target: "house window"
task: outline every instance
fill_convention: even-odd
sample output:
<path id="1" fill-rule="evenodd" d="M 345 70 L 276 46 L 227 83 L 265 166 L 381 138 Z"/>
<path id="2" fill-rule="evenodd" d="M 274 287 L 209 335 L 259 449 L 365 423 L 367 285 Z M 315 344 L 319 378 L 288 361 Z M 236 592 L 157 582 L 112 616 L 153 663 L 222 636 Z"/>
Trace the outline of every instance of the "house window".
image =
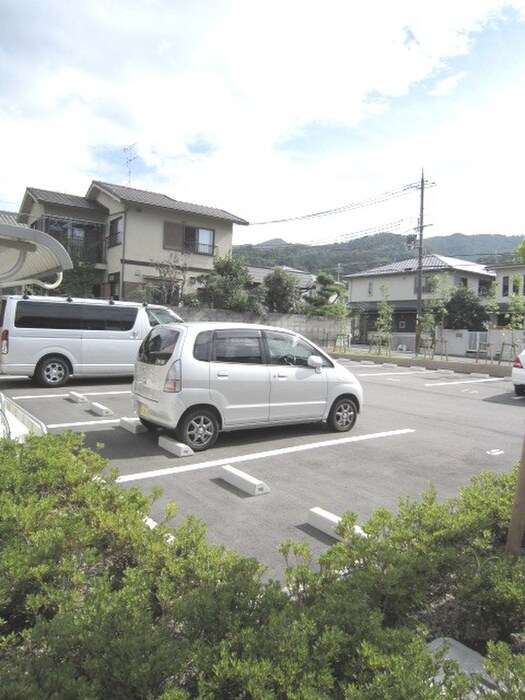
<path id="1" fill-rule="evenodd" d="M 373 283 L 374 282 L 370 281 L 368 283 L 368 294 L 369 296 L 373 295 Z"/>
<path id="2" fill-rule="evenodd" d="M 504 297 L 508 297 L 509 293 L 509 277 L 507 276 L 503 276 L 502 281 L 502 296 Z"/>
<path id="3" fill-rule="evenodd" d="M 524 297 L 525 295 L 525 274 L 522 279 L 522 291 Z"/>
<path id="4" fill-rule="evenodd" d="M 512 288 L 513 294 L 519 294 L 519 276 L 515 276 L 512 281 Z"/>
<path id="5" fill-rule="evenodd" d="M 214 231 L 210 229 L 200 228 L 185 227 L 184 236 L 184 248 L 185 252 L 196 253 L 206 255 L 213 255 L 214 247 Z"/>
<path id="6" fill-rule="evenodd" d="M 163 248 L 168 249 L 175 250 L 186 253 L 191 253 L 212 256 L 214 253 L 214 230 L 197 227 L 190 227 L 180 224 L 172 222 L 164 222 L 164 227 Z"/>
<path id="7" fill-rule="evenodd" d="M 122 243 L 123 223 L 123 217 L 119 217 L 110 221 L 109 226 L 109 239 L 108 243 L 109 247 L 113 247 Z"/>

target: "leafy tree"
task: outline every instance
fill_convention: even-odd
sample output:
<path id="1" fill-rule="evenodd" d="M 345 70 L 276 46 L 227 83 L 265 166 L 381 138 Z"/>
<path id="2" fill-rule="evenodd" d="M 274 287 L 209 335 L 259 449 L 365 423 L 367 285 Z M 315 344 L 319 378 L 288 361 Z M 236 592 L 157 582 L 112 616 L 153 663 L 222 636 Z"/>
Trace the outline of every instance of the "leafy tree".
<path id="1" fill-rule="evenodd" d="M 237 311 L 247 311 L 250 306 L 250 298 L 249 289 L 251 281 L 247 263 L 243 257 L 228 255 L 222 258 L 216 258 L 214 262 L 214 272 L 205 278 L 204 297 L 212 308 L 219 308 Z"/>
<path id="2" fill-rule="evenodd" d="M 449 329 L 466 329 L 472 331 L 484 330 L 489 317 L 485 308 L 474 293 L 466 287 L 460 286 L 455 289 L 451 294 L 446 306 L 446 324 Z"/>
<path id="3" fill-rule="evenodd" d="M 518 263 L 525 263 L 525 240 L 524 240 L 516 246 L 512 252 L 512 256 L 514 261 Z"/>
<path id="4" fill-rule="evenodd" d="M 388 339 L 392 330 L 394 311 L 393 307 L 389 302 L 389 291 L 387 285 L 381 285 L 381 300 L 378 306 L 378 315 L 376 323 L 376 329 L 379 333 L 380 341 Z"/>
<path id="5" fill-rule="evenodd" d="M 130 295 L 132 299 L 171 306 L 179 306 L 182 301 L 189 268 L 187 255 L 178 254 L 171 252 L 167 260 L 153 260 L 151 261 L 158 274 L 158 280 L 152 281 L 135 288 Z"/>
<path id="6" fill-rule="evenodd" d="M 421 322 L 421 332 L 426 335 L 430 339 L 432 347 L 436 347 L 436 326 L 439 325 L 444 328 L 447 311 L 447 305 L 453 291 L 448 282 L 448 280 L 445 276 L 434 275 L 430 280 L 431 297 L 425 301 L 423 311 Z"/>
<path id="7" fill-rule="evenodd" d="M 282 268 L 278 267 L 271 273 L 265 277 L 262 287 L 262 296 L 263 302 L 269 312 L 273 312 L 286 314 L 293 313 L 300 298 L 300 292 L 296 278 L 290 273 L 286 271 Z"/>
<path id="8" fill-rule="evenodd" d="M 513 290 L 509 297 L 507 312 L 505 313 L 506 327 L 511 330 L 523 330 L 524 325 L 525 303 L 522 295 L 519 294 L 519 286 L 520 280 L 518 275 L 512 280 L 513 284 Z"/>
<path id="9" fill-rule="evenodd" d="M 344 291 L 343 285 L 337 283 L 333 275 L 325 272 L 319 272 L 317 276 L 317 287 L 316 291 L 309 294 L 304 298 L 307 313 L 319 315 L 347 317 L 349 313 L 347 305 L 340 298 Z"/>
<path id="10" fill-rule="evenodd" d="M 489 317 L 488 326 L 490 330 L 492 316 L 496 316 L 496 320 L 499 312 L 499 305 L 497 299 L 497 291 L 498 285 L 496 282 L 492 282 L 489 287 L 488 292 L 488 300 L 485 306 L 485 308 Z"/>

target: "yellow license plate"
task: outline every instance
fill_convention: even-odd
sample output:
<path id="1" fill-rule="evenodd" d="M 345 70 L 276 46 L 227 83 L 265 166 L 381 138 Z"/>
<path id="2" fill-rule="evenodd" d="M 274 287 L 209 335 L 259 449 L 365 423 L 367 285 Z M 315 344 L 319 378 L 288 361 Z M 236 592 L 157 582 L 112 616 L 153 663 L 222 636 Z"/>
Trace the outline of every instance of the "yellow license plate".
<path id="1" fill-rule="evenodd" d="M 140 403 L 139 406 L 139 411 L 138 411 L 140 416 L 146 418 L 149 414 L 149 408 L 147 405 Z"/>

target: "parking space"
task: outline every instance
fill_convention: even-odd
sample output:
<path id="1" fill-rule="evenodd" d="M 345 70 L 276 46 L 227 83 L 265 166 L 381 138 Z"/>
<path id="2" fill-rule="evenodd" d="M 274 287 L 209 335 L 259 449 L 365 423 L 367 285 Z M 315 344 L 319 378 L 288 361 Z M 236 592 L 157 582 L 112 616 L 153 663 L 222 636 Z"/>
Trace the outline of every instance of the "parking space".
<path id="1" fill-rule="evenodd" d="M 364 386 L 366 404 L 352 432 L 343 434 L 332 433 L 323 425 L 296 426 L 223 433 L 213 449 L 181 458 L 159 447 L 157 433 L 132 434 L 120 427 L 120 418 L 132 415 L 130 381 L 76 381 L 61 390 L 36 389 L 29 380 L 0 380 L 0 389 L 45 423 L 51 433 L 68 429 L 85 432 L 88 447 L 103 443 L 102 453 L 117 470 L 121 488 L 138 488 L 148 493 L 159 487 L 163 492 L 150 514 L 155 521 L 163 520 L 166 501 L 177 502 L 178 513 L 171 524 L 177 525 L 190 514 L 206 523 L 209 541 L 229 547 L 256 558 L 268 568 L 266 577 L 282 578 L 284 563 L 277 546 L 288 539 L 308 542 L 316 559 L 334 539 L 307 523 L 310 508 L 319 507 L 338 516 L 348 511 L 355 512 L 362 524 L 378 506 L 395 510 L 399 498 L 406 495 L 416 498 L 433 483 L 444 498 L 454 494 L 475 474 L 485 468 L 506 471 L 518 460 L 523 436 L 523 406 L 516 400 L 509 380 L 444 373 L 382 365 L 347 362 Z M 223 466 L 230 465 L 268 486 L 269 492 L 252 497 L 223 479 Z M 94 402 L 105 406 L 112 415 L 96 415 L 90 406 Z M 84 395 L 87 401 L 82 404 L 71 399 L 70 392 Z"/>

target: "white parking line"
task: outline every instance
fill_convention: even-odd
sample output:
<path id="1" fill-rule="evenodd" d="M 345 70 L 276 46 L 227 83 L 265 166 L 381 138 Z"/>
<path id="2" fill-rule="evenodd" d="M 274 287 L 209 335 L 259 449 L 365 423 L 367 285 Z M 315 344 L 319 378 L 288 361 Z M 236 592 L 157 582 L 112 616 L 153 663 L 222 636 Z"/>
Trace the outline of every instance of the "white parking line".
<path id="1" fill-rule="evenodd" d="M 365 435 L 342 438 L 283 448 L 234 457 L 226 458 L 193 465 L 187 465 L 154 470 L 121 476 L 117 478 L 116 483 L 123 483 L 199 470 L 229 464 L 245 462 L 265 458 L 343 444 L 396 436 L 415 432 L 415 429 L 402 429 Z"/>
<path id="2" fill-rule="evenodd" d="M 437 382 L 433 382 L 427 383 L 423 386 L 445 386 L 462 384 L 479 383 L 500 381 L 504 381 L 506 380 L 505 376 L 504 378 L 493 377 L 491 378 L 486 378 L 463 380 L 455 381 Z"/>
<path id="3" fill-rule="evenodd" d="M 44 398 L 67 398 L 69 395 L 69 393 L 59 394 L 46 394 L 28 395 L 12 396 L 13 400 L 30 400 Z M 92 392 L 77 392 L 87 396 L 95 396 L 116 395 L 131 394 L 131 390 L 124 390 L 120 391 Z"/>
<path id="4" fill-rule="evenodd" d="M 391 375 L 415 375 L 419 374 L 420 375 L 424 373 L 420 370 L 416 370 L 412 371 L 401 371 L 381 372 L 365 373 L 353 372 L 356 376 L 361 377 L 377 377 L 379 374 L 381 377 Z"/>

